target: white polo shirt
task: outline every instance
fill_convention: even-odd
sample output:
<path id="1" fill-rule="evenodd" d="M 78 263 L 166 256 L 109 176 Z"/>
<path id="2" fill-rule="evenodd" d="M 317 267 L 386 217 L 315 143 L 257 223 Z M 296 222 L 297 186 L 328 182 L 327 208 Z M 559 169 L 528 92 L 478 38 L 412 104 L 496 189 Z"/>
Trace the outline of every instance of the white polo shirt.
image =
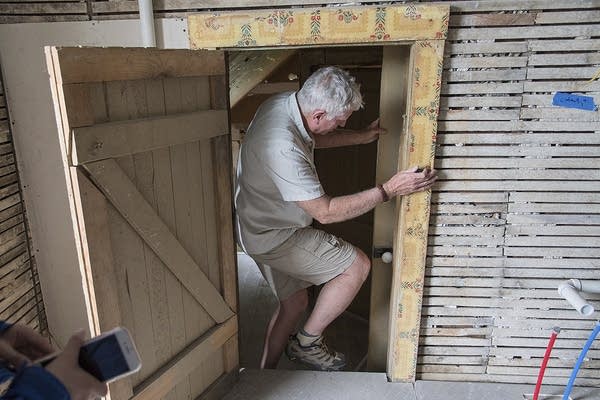
<path id="1" fill-rule="evenodd" d="M 249 127 L 241 147 L 238 161 L 235 197 L 235 201 L 238 229 L 238 240 L 243 249 L 250 254 L 263 254 L 271 250 L 289 238 L 298 229 L 312 224 L 312 218 L 294 202 L 315 199 L 325 194 L 319 181 L 314 162 L 314 142 L 304 127 L 295 93 L 286 92 L 272 97 L 260 106 Z"/>

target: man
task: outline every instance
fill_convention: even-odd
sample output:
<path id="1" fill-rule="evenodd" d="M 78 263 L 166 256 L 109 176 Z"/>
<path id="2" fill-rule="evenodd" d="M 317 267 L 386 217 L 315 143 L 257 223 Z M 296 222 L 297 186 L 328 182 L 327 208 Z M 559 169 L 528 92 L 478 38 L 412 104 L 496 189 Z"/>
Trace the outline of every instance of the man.
<path id="1" fill-rule="evenodd" d="M 33 364 L 35 360 L 54 352 L 53 347 L 49 344 L 48 340 L 32 329 L 20 324 L 12 325 L 0 320 L 0 399 L 31 400 L 86 400 L 93 399 L 106 395 L 108 389 L 106 384 L 99 381 L 80 367 L 78 363 L 79 350 L 83 342 L 83 331 L 72 336 L 65 348 L 56 358 L 45 367 Z"/>
<path id="2" fill-rule="evenodd" d="M 279 299 L 279 304 L 268 326 L 261 368 L 275 368 L 284 349 L 290 359 L 299 361 L 319 370 L 342 370 L 345 365 L 344 355 L 328 349 L 323 340 L 322 334 L 325 328 L 346 309 L 367 277 L 370 269 L 370 259 L 361 250 L 331 234 L 309 227 L 314 218 L 323 224 L 349 220 L 365 213 L 392 197 L 429 189 L 436 179 L 436 172 L 426 169 L 418 173 L 416 168 L 398 173 L 383 184 L 362 192 L 333 198 L 325 193 L 319 181 L 314 163 L 314 148 L 366 144 L 378 139 L 379 134 L 386 131 L 375 121 L 362 131 L 340 130 L 354 111 L 362 107 L 362 97 L 357 83 L 347 72 L 335 67 L 325 67 L 312 74 L 297 93 L 285 93 L 274 96 L 259 107 L 242 144 L 238 165 L 235 200 L 237 215 L 239 244 L 257 263 Z M 291 337 L 308 304 L 307 286 L 324 284 L 313 309 L 302 329 Z"/>

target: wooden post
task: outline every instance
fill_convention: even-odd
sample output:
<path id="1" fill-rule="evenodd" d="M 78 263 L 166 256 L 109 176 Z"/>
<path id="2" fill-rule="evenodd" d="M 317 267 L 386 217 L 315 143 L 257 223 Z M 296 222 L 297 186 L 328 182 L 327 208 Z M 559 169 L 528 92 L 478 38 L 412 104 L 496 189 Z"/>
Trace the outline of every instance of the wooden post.
<path id="1" fill-rule="evenodd" d="M 397 382 L 415 382 L 424 276 L 430 208 L 430 190 L 398 198 L 396 206 L 399 211 L 394 240 L 393 274 L 389 316 L 388 379 Z M 414 166 L 425 167 L 433 167 L 443 60 L 444 40 L 416 41 L 411 48 L 411 56 L 410 86 L 408 95 L 407 130 L 400 151 L 400 170 Z"/>
<path id="2" fill-rule="evenodd" d="M 387 133 L 379 138 L 378 143 L 376 183 L 383 183 L 398 171 L 402 146 L 401 141 L 406 135 L 405 119 L 407 99 L 410 52 L 410 45 L 404 46 L 385 46 L 383 51 L 380 92 L 380 124 L 387 129 Z M 389 324 L 389 307 L 393 268 L 392 264 L 386 264 L 379 258 L 372 258 L 369 332 L 368 371 L 382 371 L 386 370 Z M 375 208 L 373 227 L 373 248 L 392 248 L 397 215 L 396 201 L 390 201 L 379 205 Z"/>

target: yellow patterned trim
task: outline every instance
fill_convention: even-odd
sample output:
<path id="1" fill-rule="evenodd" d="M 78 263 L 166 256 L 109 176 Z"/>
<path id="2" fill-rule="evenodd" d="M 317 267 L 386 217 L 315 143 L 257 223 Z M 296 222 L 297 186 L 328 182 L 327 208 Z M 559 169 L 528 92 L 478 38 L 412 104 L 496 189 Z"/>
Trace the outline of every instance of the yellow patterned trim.
<path id="1" fill-rule="evenodd" d="M 391 381 L 415 382 L 422 301 L 430 210 L 431 191 L 413 193 L 398 199 L 400 213 L 394 243 L 394 269 L 392 283 L 390 306 L 390 324 L 387 373 Z M 411 48 L 411 83 L 408 106 L 407 137 L 401 149 L 401 170 L 415 165 L 433 167 L 434 160 L 443 62 L 444 41 L 440 40 L 416 41 Z"/>
<path id="2" fill-rule="evenodd" d="M 433 6 L 412 4 L 406 5 L 309 8 L 303 8 L 249 11 L 229 11 L 213 13 L 201 13 L 188 16 L 188 24 L 191 49 L 207 48 L 256 47 L 269 46 L 300 46 L 326 44 L 349 44 L 427 40 L 442 40 L 447 38 L 449 6 Z"/>

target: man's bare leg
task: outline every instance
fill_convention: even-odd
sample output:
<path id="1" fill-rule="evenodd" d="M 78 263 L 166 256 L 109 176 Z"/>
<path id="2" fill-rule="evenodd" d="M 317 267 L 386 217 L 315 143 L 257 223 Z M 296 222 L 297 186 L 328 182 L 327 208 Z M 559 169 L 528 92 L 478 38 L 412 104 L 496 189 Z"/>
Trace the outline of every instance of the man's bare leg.
<path id="1" fill-rule="evenodd" d="M 289 336 L 294 332 L 305 311 L 308 304 L 308 295 L 306 289 L 302 289 L 280 302 L 271 319 L 267 328 L 262 358 L 260 368 L 272 369 L 276 368 L 278 362 L 287 344 Z"/>
<path id="2" fill-rule="evenodd" d="M 304 326 L 304 331 L 312 336 L 319 336 L 323 333 L 324 329 L 348 307 L 358 292 L 360 288 L 368 276 L 370 268 L 370 260 L 361 250 L 356 249 L 358 253 L 356 258 L 348 269 L 343 273 L 326 283 L 320 292 L 313 310 Z"/>

